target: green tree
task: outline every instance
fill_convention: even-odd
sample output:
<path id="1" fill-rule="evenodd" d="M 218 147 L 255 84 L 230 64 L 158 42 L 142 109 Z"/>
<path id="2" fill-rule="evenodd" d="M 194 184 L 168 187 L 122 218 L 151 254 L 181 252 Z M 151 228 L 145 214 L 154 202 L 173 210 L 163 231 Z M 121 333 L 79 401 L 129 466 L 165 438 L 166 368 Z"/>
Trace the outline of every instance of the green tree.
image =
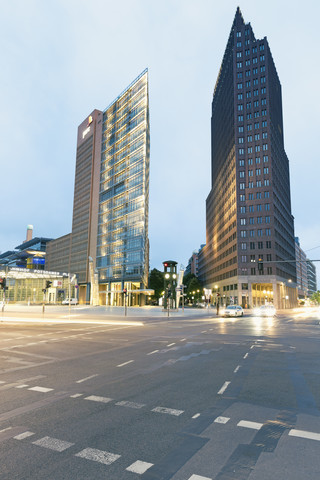
<path id="1" fill-rule="evenodd" d="M 164 279 L 163 272 L 162 272 L 155 268 L 153 268 L 150 273 L 149 276 L 149 288 L 154 290 L 155 292 L 153 296 L 152 295 L 152 300 L 158 302 L 159 298 L 162 296 L 162 292 L 164 287 Z"/>
<path id="2" fill-rule="evenodd" d="M 313 293 L 312 297 L 311 295 L 311 300 L 317 304 L 320 304 L 320 291 L 318 290 L 317 292 Z"/>
<path id="3" fill-rule="evenodd" d="M 201 301 L 202 294 L 203 290 L 203 287 L 201 283 L 197 277 L 193 274 L 189 274 L 185 275 L 183 280 L 184 284 L 186 287 L 185 292 L 187 293 L 187 297 L 190 299 L 194 297 L 193 303 L 196 303 L 196 301 Z M 192 293 L 195 292 L 194 294 Z"/>

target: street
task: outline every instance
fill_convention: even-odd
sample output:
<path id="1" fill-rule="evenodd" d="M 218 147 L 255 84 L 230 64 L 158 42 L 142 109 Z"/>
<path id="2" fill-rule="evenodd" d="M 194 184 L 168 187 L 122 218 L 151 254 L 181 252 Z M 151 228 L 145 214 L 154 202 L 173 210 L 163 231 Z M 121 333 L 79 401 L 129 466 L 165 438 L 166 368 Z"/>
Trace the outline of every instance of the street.
<path id="1" fill-rule="evenodd" d="M 215 310 L 191 309 L 168 315 L 157 308 L 132 309 L 125 318 L 123 309 L 79 307 L 48 307 L 44 315 L 35 308 L 6 308 L 0 319 L 0 444 L 1 460 L 0 479 L 7 480 L 101 480 L 229 480 L 318 479 L 320 471 L 320 354 L 320 319 L 318 309 L 301 309 L 280 312 L 275 318 L 259 318 L 247 313 L 242 317 L 225 319 L 217 316 Z"/>

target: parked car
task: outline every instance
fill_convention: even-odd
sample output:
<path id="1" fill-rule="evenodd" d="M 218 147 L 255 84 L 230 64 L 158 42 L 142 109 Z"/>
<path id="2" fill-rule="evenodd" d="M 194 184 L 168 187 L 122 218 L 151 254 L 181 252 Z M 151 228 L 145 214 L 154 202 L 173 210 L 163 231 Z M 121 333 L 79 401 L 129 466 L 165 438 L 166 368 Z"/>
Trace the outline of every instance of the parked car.
<path id="1" fill-rule="evenodd" d="M 276 310 L 274 306 L 272 305 L 261 305 L 260 307 L 256 308 L 253 310 L 253 314 L 256 316 L 271 317 L 276 315 Z"/>
<path id="2" fill-rule="evenodd" d="M 223 309 L 222 309 L 221 313 L 224 317 L 243 316 L 243 309 L 241 306 L 237 305 L 230 305 Z"/>
<path id="3" fill-rule="evenodd" d="M 69 298 L 66 298 L 66 299 L 62 301 L 62 305 L 69 305 L 69 303 L 72 305 L 74 305 L 78 304 L 78 300 L 75 298 L 70 298 L 70 303 L 69 300 Z"/>

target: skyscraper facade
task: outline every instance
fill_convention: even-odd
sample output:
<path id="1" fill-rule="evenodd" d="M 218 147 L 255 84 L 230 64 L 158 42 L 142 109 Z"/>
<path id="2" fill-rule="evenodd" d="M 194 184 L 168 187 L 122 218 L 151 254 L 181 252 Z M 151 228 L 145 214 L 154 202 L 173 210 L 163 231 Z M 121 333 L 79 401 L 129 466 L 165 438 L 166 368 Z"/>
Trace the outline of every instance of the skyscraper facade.
<path id="1" fill-rule="evenodd" d="M 123 303 L 123 289 L 129 292 L 129 305 L 141 304 L 141 296 L 147 287 L 149 263 L 148 221 L 149 201 L 149 120 L 148 71 L 145 70 L 103 111 L 95 110 L 81 123 L 78 129 L 72 228 L 72 233 L 48 243 L 48 265 L 51 270 L 60 269 L 64 264 L 66 270 L 77 275 L 80 301 L 84 303 L 92 300 L 92 288 L 94 282 L 99 303 L 105 305 L 118 305 Z"/>
<path id="2" fill-rule="evenodd" d="M 211 189 L 206 202 L 206 245 L 201 252 L 199 262 L 199 275 L 206 287 L 219 294 L 223 304 L 231 303 L 254 306 L 272 302 L 279 308 L 296 305 L 296 278 L 294 228 L 290 197 L 289 164 L 284 147 L 281 86 L 266 37 L 260 40 L 256 39 L 250 24 L 246 24 L 238 7 L 233 23 L 213 95 L 211 126 Z"/>

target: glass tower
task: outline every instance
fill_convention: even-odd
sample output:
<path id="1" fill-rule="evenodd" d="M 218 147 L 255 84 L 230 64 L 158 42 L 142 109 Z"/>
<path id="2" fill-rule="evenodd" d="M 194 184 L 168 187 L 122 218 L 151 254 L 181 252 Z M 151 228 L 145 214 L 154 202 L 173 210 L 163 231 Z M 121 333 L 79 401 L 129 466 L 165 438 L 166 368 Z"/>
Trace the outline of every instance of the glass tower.
<path id="1" fill-rule="evenodd" d="M 104 284 L 106 288 L 104 292 L 107 304 L 121 304 L 121 293 L 124 288 L 131 293 L 131 304 L 135 304 L 137 300 L 133 291 L 146 289 L 148 278 L 149 255 L 148 232 L 149 176 L 149 120 L 148 97 L 148 71 L 146 70 L 108 107 L 103 113 L 101 157 L 97 247 L 96 266 L 99 272 L 100 283 Z"/>

